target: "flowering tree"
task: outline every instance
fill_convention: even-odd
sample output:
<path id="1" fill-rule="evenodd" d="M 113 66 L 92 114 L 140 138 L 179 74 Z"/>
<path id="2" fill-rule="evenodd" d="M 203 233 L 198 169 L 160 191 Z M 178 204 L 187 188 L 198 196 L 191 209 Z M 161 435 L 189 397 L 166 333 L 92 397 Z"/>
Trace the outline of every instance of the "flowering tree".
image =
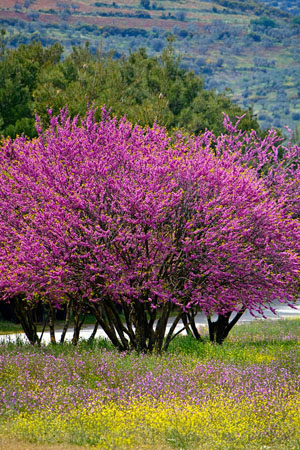
<path id="1" fill-rule="evenodd" d="M 71 305 L 78 321 L 74 344 L 78 340 L 80 326 L 79 313 L 91 309 L 112 343 L 121 350 L 134 348 L 140 351 L 166 348 L 174 335 L 176 326 L 183 317 L 187 327 L 192 321 L 197 307 L 205 312 L 209 319 L 211 339 L 221 343 L 246 308 L 259 313 L 276 297 L 290 303 L 295 297 L 298 285 L 299 257 L 299 222 L 285 213 L 282 201 L 271 197 L 256 171 L 238 162 L 235 152 L 212 150 L 213 136 L 208 132 L 197 138 L 178 135 L 171 138 L 158 126 L 145 130 L 124 120 L 119 121 L 109 118 L 104 110 L 100 124 L 94 121 L 92 111 L 80 125 L 76 118 L 72 123 L 63 110 L 59 118 L 51 118 L 51 127 L 34 140 L 28 142 L 24 137 L 4 142 L 1 153 L 0 216 L 0 288 L 6 298 L 22 294 L 28 303 L 42 299 L 52 308 Z M 177 313 L 167 334 L 166 327 L 175 304 Z M 217 323 L 210 320 L 212 312 L 220 315 Z M 229 317 L 235 310 L 236 318 L 229 324 Z"/>
<path id="2" fill-rule="evenodd" d="M 275 130 L 270 130 L 266 136 L 261 139 L 253 129 L 251 133 L 243 132 L 237 128 L 241 118 L 233 125 L 228 116 L 224 114 L 224 126 L 227 133 L 218 137 L 211 135 L 212 145 L 217 156 L 226 159 L 230 156 L 236 164 L 250 167 L 256 171 L 257 178 L 261 179 L 268 190 L 268 197 L 276 200 L 277 204 L 281 208 L 282 214 L 299 219 L 300 215 L 300 190 L 299 186 L 300 164 L 300 148 L 296 145 L 292 146 L 290 142 L 286 147 L 282 145 L 282 137 L 278 135 Z M 208 320 L 211 338 L 213 341 L 219 333 L 224 339 L 240 318 L 247 308 L 241 308 L 230 323 L 229 320 L 232 315 L 233 311 L 229 311 L 225 314 L 218 314 L 217 322 L 212 322 L 208 316 Z M 193 333 L 197 339 L 200 337 L 194 326 Z M 263 315 L 263 311 L 260 308 L 255 311 Z M 286 302 L 286 298 L 279 297 L 278 299 Z M 271 305 L 264 305 L 269 307 L 275 313 Z M 293 308 L 293 302 L 289 304 Z"/>
<path id="3" fill-rule="evenodd" d="M 284 212 L 291 215 L 295 218 L 300 218 L 300 183 L 299 179 L 300 171 L 300 147 L 289 142 L 286 146 L 282 145 L 282 137 L 277 134 L 276 130 L 271 130 L 264 138 L 260 138 L 253 129 L 250 134 L 237 129 L 238 122 L 234 127 L 227 116 L 225 116 L 223 121 L 228 133 L 215 139 L 215 143 L 218 150 L 218 154 L 225 152 L 235 156 L 236 160 L 239 164 L 246 164 L 256 170 L 258 176 L 262 178 L 272 197 L 278 200 L 284 207 Z"/>

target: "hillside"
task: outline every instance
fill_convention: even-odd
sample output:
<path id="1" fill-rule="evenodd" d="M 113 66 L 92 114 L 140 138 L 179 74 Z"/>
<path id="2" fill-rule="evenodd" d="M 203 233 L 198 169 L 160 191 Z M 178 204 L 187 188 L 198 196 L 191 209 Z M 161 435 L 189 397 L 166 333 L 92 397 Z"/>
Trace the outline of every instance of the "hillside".
<path id="1" fill-rule="evenodd" d="M 213 88 L 220 92 L 226 89 L 231 90 L 231 97 L 242 107 L 252 107 L 263 128 L 274 126 L 280 128 L 288 125 L 295 130 L 300 120 L 300 53 L 299 48 L 300 26 L 290 12 L 279 8 L 280 4 L 293 4 L 292 0 L 288 2 L 283 0 L 259 2 L 242 0 L 186 1 L 148 0 L 107 0 L 103 1 L 85 0 L 78 1 L 34 0 L 2 0 L 0 8 L 0 25 L 7 30 L 7 45 L 15 47 L 22 43 L 27 43 L 34 39 L 40 40 L 44 46 L 58 41 L 62 43 L 68 52 L 71 48 L 89 41 L 93 52 L 115 50 L 115 56 L 119 57 L 144 46 L 150 55 L 158 55 L 166 45 L 168 36 L 171 32 L 176 38 L 174 45 L 177 53 L 182 56 L 181 65 L 185 68 L 190 69 L 203 76 L 207 88 Z"/>
<path id="2" fill-rule="evenodd" d="M 294 15 L 299 15 L 300 13 L 300 4 L 299 0 L 259 0 L 260 2 L 265 4 L 288 12 Z"/>

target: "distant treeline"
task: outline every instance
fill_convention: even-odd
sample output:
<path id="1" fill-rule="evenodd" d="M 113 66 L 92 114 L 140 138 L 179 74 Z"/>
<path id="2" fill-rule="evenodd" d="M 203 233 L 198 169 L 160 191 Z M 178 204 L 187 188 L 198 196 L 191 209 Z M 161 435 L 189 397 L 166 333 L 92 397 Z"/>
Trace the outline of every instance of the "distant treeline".
<path id="1" fill-rule="evenodd" d="M 241 123 L 241 128 L 259 130 L 258 122 L 253 116 L 251 110 L 243 110 L 231 101 L 226 93 L 218 94 L 213 90 L 204 89 L 202 78 L 189 71 L 179 67 L 180 59 L 175 54 L 171 41 L 158 57 L 149 57 L 144 49 L 140 49 L 128 56 L 116 59 L 113 52 L 108 54 L 100 51 L 93 55 L 88 44 L 82 47 L 74 47 L 70 55 L 62 59 L 64 48 L 58 42 L 46 48 L 39 42 L 33 42 L 27 45 L 21 45 L 16 49 L 8 49 L 0 45 L 0 134 L 13 137 L 22 133 L 30 137 L 35 136 L 35 113 L 39 116 L 46 127 L 49 107 L 55 115 L 65 105 L 72 116 L 85 114 L 88 107 L 100 107 L 104 105 L 111 109 L 111 113 L 119 117 L 126 115 L 129 120 L 143 126 L 152 125 L 155 121 L 171 130 L 179 128 L 190 133 L 199 134 L 207 128 L 218 134 L 223 131 L 223 111 L 232 118 L 246 114 Z"/>

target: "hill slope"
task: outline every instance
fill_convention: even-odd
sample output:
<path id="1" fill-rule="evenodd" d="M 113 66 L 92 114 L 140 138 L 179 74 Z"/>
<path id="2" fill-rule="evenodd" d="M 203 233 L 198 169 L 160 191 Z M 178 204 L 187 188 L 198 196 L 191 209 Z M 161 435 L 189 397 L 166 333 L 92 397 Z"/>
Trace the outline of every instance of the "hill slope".
<path id="1" fill-rule="evenodd" d="M 260 2 L 265 4 L 269 6 L 273 6 L 274 7 L 283 10 L 281 11 L 286 11 L 294 15 L 299 15 L 300 13 L 300 4 L 299 0 L 257 0 Z"/>
<path id="2" fill-rule="evenodd" d="M 101 1 L 87 0 L 76 1 L 36 0 L 2 0 L 0 8 L 0 25 L 7 29 L 7 45 L 14 46 L 28 42 L 33 39 L 40 39 L 44 46 L 59 40 L 67 50 L 88 40 L 94 52 L 101 47 L 101 51 L 116 50 L 116 57 L 145 46 L 149 54 L 158 55 L 166 45 L 167 36 L 171 33 L 176 36 L 175 51 L 182 55 L 182 66 L 203 75 L 207 87 L 222 91 L 227 88 L 232 90 L 232 98 L 243 107 L 252 106 L 263 128 L 274 126 L 281 128 L 287 125 L 294 129 L 300 121 L 300 54 L 299 47 L 300 27 L 289 12 L 251 0 L 222 0 L 206 1 L 198 0 L 180 1 L 156 0 L 105 0 Z"/>

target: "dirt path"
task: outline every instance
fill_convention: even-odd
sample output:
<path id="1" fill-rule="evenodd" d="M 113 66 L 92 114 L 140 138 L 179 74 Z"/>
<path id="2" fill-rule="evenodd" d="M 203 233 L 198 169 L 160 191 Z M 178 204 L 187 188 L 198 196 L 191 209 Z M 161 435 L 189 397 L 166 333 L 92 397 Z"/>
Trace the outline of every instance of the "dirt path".
<path id="1" fill-rule="evenodd" d="M 93 447 L 85 446 L 77 446 L 65 444 L 56 444 L 51 445 L 41 444 L 34 444 L 26 443 L 15 440 L 11 440 L 0 436 L 0 450 L 92 450 Z M 171 447 L 167 446 L 155 447 L 155 449 L 151 446 L 142 446 L 144 447 L 139 447 L 132 450 L 171 450 Z"/>
<path id="2" fill-rule="evenodd" d="M 19 441 L 4 438 L 0 437 L 0 450 L 74 450 L 87 449 L 87 447 L 72 446 L 72 445 L 65 444 L 55 445 L 37 444 L 23 443 Z"/>

